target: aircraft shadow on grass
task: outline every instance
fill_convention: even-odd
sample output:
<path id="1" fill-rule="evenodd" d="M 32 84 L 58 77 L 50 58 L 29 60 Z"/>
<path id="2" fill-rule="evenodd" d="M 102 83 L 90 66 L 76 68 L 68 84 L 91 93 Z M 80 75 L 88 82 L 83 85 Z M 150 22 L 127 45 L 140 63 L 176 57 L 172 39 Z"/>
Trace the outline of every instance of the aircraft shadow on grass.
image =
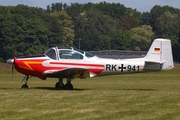
<path id="1" fill-rule="evenodd" d="M 120 90 L 125 91 L 123 90 L 136 91 L 156 91 L 157 89 L 143 88 L 122 88 L 118 89 L 112 89 L 115 90 Z M 29 89 L 36 89 L 49 90 L 65 91 L 66 90 L 57 89 L 53 87 L 33 87 Z M 72 90 L 70 91 L 77 91 L 90 90 L 94 90 L 92 89 L 88 89 L 90 88 L 86 89 L 75 88 Z M 19 88 L 0 88 L 2 90 L 6 90 L 10 89 L 8 90 L 13 89 L 13 90 L 16 89 L 21 89 Z M 98 90 L 100 89 L 95 89 Z M 110 90 L 112 90 L 111 88 Z M 67 89 L 66 91 L 68 91 Z"/>
<path id="2" fill-rule="evenodd" d="M 142 88 L 128 88 L 126 89 L 118 89 L 121 90 L 130 90 L 143 91 L 154 91 L 158 89 L 154 89 Z"/>
<path id="3" fill-rule="evenodd" d="M 126 89 L 116 89 L 119 90 L 129 90 L 142 91 L 154 91 L 158 89 L 154 89 L 142 88 L 128 88 Z M 52 90 L 58 90 L 58 91 L 61 89 L 57 89 L 53 87 L 34 87 L 34 89 L 39 89 Z M 78 91 L 89 90 L 91 89 L 86 89 L 74 88 L 73 91 Z M 63 91 L 63 90 L 62 89 L 62 91 Z"/>
<path id="4" fill-rule="evenodd" d="M 33 87 L 33 89 L 38 89 L 51 90 L 64 91 L 64 90 L 57 89 L 53 87 Z M 73 91 L 80 91 L 85 90 L 85 89 L 74 88 Z"/>

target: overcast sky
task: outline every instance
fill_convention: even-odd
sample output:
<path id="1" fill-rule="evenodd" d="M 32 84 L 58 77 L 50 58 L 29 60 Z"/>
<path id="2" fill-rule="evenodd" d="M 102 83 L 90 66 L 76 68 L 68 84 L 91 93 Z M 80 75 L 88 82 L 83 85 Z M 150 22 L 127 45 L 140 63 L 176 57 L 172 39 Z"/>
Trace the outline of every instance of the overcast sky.
<path id="1" fill-rule="evenodd" d="M 152 7 L 156 5 L 160 5 L 162 6 L 167 5 L 171 6 L 175 8 L 180 8 L 180 0 L 0 0 L 0 5 L 6 6 L 9 5 L 15 6 L 19 4 L 24 4 L 30 6 L 36 7 L 40 7 L 44 9 L 46 9 L 47 5 L 50 5 L 52 3 L 68 3 L 66 4 L 70 5 L 70 3 L 76 3 L 74 2 L 81 3 L 87 3 L 89 2 L 94 3 L 98 3 L 104 1 L 108 2 L 109 3 L 120 3 L 124 5 L 126 7 L 130 7 L 134 9 L 137 9 L 137 11 L 144 12 L 149 12 Z"/>

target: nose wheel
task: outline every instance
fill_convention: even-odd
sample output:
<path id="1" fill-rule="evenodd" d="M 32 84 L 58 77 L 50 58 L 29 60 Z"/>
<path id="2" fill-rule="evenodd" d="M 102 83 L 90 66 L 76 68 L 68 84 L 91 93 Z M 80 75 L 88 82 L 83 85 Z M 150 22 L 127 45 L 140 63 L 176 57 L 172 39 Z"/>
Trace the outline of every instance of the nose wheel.
<path id="1" fill-rule="evenodd" d="M 29 88 L 28 85 L 24 84 L 24 86 L 23 84 L 21 88 L 24 89 L 28 89 Z"/>

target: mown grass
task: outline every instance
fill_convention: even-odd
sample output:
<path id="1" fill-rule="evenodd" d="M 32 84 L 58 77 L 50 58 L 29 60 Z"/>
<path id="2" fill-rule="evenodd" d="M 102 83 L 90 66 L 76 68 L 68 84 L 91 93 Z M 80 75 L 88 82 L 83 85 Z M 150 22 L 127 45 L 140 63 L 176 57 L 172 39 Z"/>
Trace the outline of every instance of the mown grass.
<path id="1" fill-rule="evenodd" d="M 91 78 L 83 79 L 74 79 L 72 82 L 76 90 L 69 91 L 61 90 L 55 90 L 54 85 L 57 81 L 57 79 L 50 79 L 48 78 L 45 82 L 37 78 L 31 78 L 28 83 L 30 88 L 28 90 L 20 89 L 22 84 L 21 81 L 24 76 L 15 72 L 12 80 L 11 73 L 11 66 L 2 64 L 6 67 L 0 70 L 0 119 L 5 120 L 54 120 L 58 119 L 65 120 L 110 120 L 179 120 L 180 118 L 180 71 L 179 69 L 180 65 L 176 65 L 176 68 L 170 71 L 155 73 L 130 74 L 122 75 L 111 76 Z"/>

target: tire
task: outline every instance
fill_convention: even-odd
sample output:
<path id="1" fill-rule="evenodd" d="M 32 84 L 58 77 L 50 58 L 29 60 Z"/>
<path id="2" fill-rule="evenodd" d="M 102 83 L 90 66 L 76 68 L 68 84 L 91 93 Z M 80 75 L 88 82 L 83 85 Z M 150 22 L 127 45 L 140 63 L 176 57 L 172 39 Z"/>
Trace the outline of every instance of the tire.
<path id="1" fill-rule="evenodd" d="M 28 89 L 29 88 L 28 85 L 24 84 L 24 86 L 23 84 L 21 88 L 24 89 Z"/>
<path id="2" fill-rule="evenodd" d="M 73 90 L 73 85 L 69 83 L 68 83 L 65 85 L 65 89 L 68 90 Z"/>
<path id="3" fill-rule="evenodd" d="M 55 88 L 59 90 L 64 90 L 64 84 L 63 83 L 61 84 L 60 85 L 58 81 L 55 85 Z"/>

